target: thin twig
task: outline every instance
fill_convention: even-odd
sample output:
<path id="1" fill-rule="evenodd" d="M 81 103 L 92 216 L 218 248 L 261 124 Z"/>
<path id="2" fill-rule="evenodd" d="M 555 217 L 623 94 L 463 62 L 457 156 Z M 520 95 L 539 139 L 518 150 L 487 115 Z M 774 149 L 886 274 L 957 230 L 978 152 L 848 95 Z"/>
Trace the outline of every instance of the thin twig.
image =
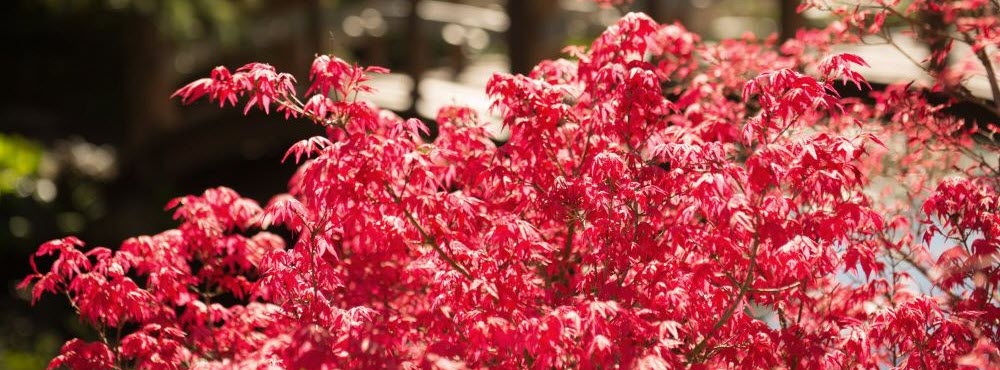
<path id="1" fill-rule="evenodd" d="M 389 184 L 385 184 L 385 188 L 390 195 L 403 212 L 408 221 L 416 228 L 422 239 L 422 243 L 433 248 L 442 259 L 444 260 L 454 269 L 469 280 L 474 280 L 472 276 L 464 266 L 450 256 L 438 246 L 436 240 L 429 234 L 425 230 L 405 207 L 403 207 L 401 198 L 396 193 Z"/>
<path id="2" fill-rule="evenodd" d="M 754 280 L 754 271 L 756 267 L 756 256 L 759 245 L 759 240 L 755 237 L 749 255 L 749 265 L 744 279 L 742 283 L 739 287 L 738 293 L 724 313 L 697 345 L 693 349 L 689 358 L 692 363 L 700 363 L 705 359 L 701 356 L 704 351 L 708 341 L 730 320 L 748 292 L 749 292 Z"/>
<path id="3" fill-rule="evenodd" d="M 981 48 L 974 53 L 983 65 L 985 69 L 990 86 L 994 105 L 996 110 L 1000 112 L 1000 82 L 998 82 L 996 74 L 992 62 L 986 53 L 985 48 Z M 974 48 L 975 40 L 973 40 L 972 36 L 967 33 L 962 33 L 965 39 L 965 42 Z"/>

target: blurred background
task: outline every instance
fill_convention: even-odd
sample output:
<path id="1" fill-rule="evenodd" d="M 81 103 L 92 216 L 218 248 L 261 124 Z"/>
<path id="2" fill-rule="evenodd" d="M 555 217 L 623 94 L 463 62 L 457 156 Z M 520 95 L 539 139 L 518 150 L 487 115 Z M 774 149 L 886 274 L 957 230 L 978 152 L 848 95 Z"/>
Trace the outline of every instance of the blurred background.
<path id="1" fill-rule="evenodd" d="M 332 53 L 359 64 L 387 66 L 394 72 L 372 81 L 379 93 L 367 98 L 406 117 L 434 117 L 439 106 L 462 103 L 486 113 L 489 102 L 483 91 L 486 81 L 495 72 L 525 73 L 541 59 L 559 57 L 563 45 L 588 43 L 626 10 L 645 11 L 661 22 L 679 21 L 708 40 L 739 36 L 748 31 L 762 37 L 775 33 L 784 38 L 803 24 L 822 21 L 795 14 L 796 0 L 639 0 L 627 8 L 601 8 L 587 0 L 285 0 L 10 0 L 0 18 L 0 35 L 7 50 L 0 59 L 5 76 L 0 111 L 0 275 L 5 291 L 0 297 L 0 369 L 41 369 L 69 336 L 94 337 L 75 319 L 66 300 L 49 296 L 32 308 L 28 295 L 13 288 L 29 272 L 28 257 L 43 241 L 75 234 L 89 244 L 115 247 L 128 236 L 155 233 L 175 225 L 162 207 L 171 198 L 223 184 L 264 204 L 272 195 L 283 192 L 295 165 L 280 162 L 286 148 L 296 141 L 322 132 L 306 122 L 288 122 L 253 111 L 245 118 L 239 109 L 222 109 L 202 102 L 186 108 L 168 97 L 177 89 L 221 64 L 233 68 L 258 60 L 299 76 L 303 87 L 311 60 L 318 53 Z"/>

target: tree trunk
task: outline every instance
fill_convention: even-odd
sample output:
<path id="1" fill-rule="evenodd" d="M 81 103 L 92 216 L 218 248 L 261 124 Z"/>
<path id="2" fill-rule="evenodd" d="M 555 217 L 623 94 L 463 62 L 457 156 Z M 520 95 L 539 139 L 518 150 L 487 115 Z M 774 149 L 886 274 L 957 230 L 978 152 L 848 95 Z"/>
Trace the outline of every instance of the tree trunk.
<path id="1" fill-rule="evenodd" d="M 667 24 L 675 22 L 679 22 L 682 24 L 687 24 L 689 20 L 690 8 L 689 1 L 685 0 L 647 0 L 645 10 L 653 19 L 662 24 Z"/>
<path id="2" fill-rule="evenodd" d="M 779 36 L 782 41 L 794 38 L 797 31 L 805 25 L 804 18 L 798 13 L 797 8 L 800 2 L 797 0 L 780 0 L 780 32 Z"/>
<path id="3" fill-rule="evenodd" d="M 528 74 L 540 60 L 558 56 L 562 40 L 553 40 L 553 32 L 546 32 L 547 26 L 551 26 L 557 19 L 558 2 L 554 0 L 508 0 L 507 11 L 510 21 L 510 27 L 507 32 L 508 52 L 512 73 Z"/>
<path id="4" fill-rule="evenodd" d="M 425 56 L 425 38 L 423 34 L 422 23 L 417 11 L 419 6 L 420 0 L 409 0 L 410 4 L 410 9 L 406 25 L 406 35 L 408 62 L 406 66 L 406 73 L 412 78 L 413 82 L 411 93 L 411 104 L 405 115 L 407 117 L 418 117 L 417 110 L 417 103 L 420 98 L 419 86 L 421 79 L 426 67 Z"/>

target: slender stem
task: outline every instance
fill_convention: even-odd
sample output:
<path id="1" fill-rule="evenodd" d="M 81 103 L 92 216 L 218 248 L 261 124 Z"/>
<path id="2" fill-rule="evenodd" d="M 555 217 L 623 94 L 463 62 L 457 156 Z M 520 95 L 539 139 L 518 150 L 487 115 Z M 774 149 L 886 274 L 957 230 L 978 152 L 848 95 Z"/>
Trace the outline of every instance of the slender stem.
<path id="1" fill-rule="evenodd" d="M 759 241 L 755 236 L 749 255 L 749 264 L 746 275 L 742 283 L 739 287 L 738 293 L 724 313 L 697 345 L 693 349 L 689 357 L 691 363 L 699 363 L 705 360 L 702 356 L 708 341 L 730 320 L 748 292 L 749 292 L 754 280 L 754 271 L 756 267 L 756 256 L 759 245 Z"/>
<path id="2" fill-rule="evenodd" d="M 568 264 L 570 255 L 572 251 L 573 241 L 575 235 L 576 227 L 576 221 L 571 218 L 567 223 L 567 234 L 566 238 L 562 252 L 562 260 L 564 264 Z"/>
<path id="3" fill-rule="evenodd" d="M 945 287 L 940 286 L 931 276 L 930 272 L 927 267 L 924 266 L 916 261 L 908 255 L 888 247 L 889 257 L 894 258 L 898 258 L 900 261 L 905 262 L 931 282 L 932 286 L 939 288 L 945 293 L 954 301 L 960 299 L 960 297 L 950 290 Z M 892 244 L 886 235 L 882 234 L 880 237 L 881 241 L 888 246 Z"/>
<path id="4" fill-rule="evenodd" d="M 204 351 L 205 355 L 210 358 L 214 358 L 220 355 L 218 340 L 214 332 L 215 330 L 215 319 L 212 313 L 212 297 L 217 293 L 213 292 L 200 293 L 204 300 L 208 317 L 208 323 L 207 328 L 209 335 L 212 339 L 213 348 L 211 352 Z"/>
<path id="5" fill-rule="evenodd" d="M 956 97 L 980 106 L 989 110 L 995 114 L 1000 114 L 1000 89 L 993 66 L 984 50 L 980 50 L 976 54 L 986 70 L 992 91 L 993 101 L 992 106 L 988 101 L 975 96 L 963 85 L 959 85 L 957 89 L 948 91 L 949 94 Z M 964 38 L 960 39 L 933 28 L 930 28 L 920 22 L 908 17 L 896 10 L 890 7 L 885 7 L 886 10 L 908 23 L 914 28 L 920 28 L 927 32 L 958 41 L 967 43 L 968 45 L 972 46 L 974 42 L 969 34 L 963 33 Z M 888 32 L 884 31 L 880 36 L 885 40 L 887 44 L 893 47 L 904 56 L 912 63 L 926 72 L 933 75 L 933 71 L 928 68 L 922 63 L 915 60 L 913 56 L 906 52 L 897 44 L 893 40 L 891 36 Z"/>
<path id="6" fill-rule="evenodd" d="M 756 293 L 778 293 L 787 290 L 793 289 L 801 285 L 801 280 L 796 282 L 785 286 L 773 288 L 755 288 L 749 290 Z"/>
<path id="7" fill-rule="evenodd" d="M 464 266 L 450 256 L 443 250 L 438 245 L 435 239 L 430 235 L 425 230 L 417 221 L 409 211 L 402 204 L 402 200 L 389 184 L 385 184 L 386 190 L 403 212 L 408 222 L 416 228 L 422 239 L 422 243 L 434 249 L 441 258 L 462 275 L 469 280 L 473 280 L 472 276 Z"/>
<path id="8" fill-rule="evenodd" d="M 1000 82 L 998 82 L 996 73 L 992 63 L 984 48 L 981 48 L 974 53 L 983 65 L 985 69 L 990 86 L 994 105 L 996 110 L 1000 112 Z M 963 33 L 965 40 L 970 46 L 974 46 L 975 40 L 967 33 Z"/>

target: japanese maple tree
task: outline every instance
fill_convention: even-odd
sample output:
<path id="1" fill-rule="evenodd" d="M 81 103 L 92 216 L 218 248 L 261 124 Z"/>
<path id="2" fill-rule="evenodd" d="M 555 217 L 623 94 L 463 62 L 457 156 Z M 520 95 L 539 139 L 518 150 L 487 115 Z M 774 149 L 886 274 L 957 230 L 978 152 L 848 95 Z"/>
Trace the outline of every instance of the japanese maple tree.
<path id="1" fill-rule="evenodd" d="M 779 44 L 773 37 L 705 42 L 678 24 L 658 24 L 644 14 L 628 13 L 587 47 L 566 49 L 569 58 L 541 62 L 529 76 L 495 74 L 486 89 L 511 137 L 501 146 L 490 140 L 481 117 L 467 107 L 448 107 L 437 114 L 438 136 L 430 141 L 423 121 L 403 118 L 355 98 L 378 68 L 355 66 L 329 54 L 316 57 L 303 96 L 294 77 L 257 62 L 232 71 L 222 66 L 174 94 L 185 104 L 202 99 L 321 125 L 328 133 L 293 144 L 285 158 L 299 166 L 287 189 L 263 207 L 228 188 L 214 188 L 169 202 L 179 227 L 154 235 L 127 239 L 118 249 L 88 248 L 74 236 L 48 242 L 36 254 L 52 264 L 25 279 L 36 300 L 46 293 L 63 294 L 100 338 L 68 341 L 49 367 L 134 369 L 519 368 L 713 368 L 917 369 L 1000 368 L 1000 194 L 996 121 L 970 121 L 948 113 L 951 106 L 967 102 L 1000 114 L 998 3 L 985 0 L 839 3 L 814 0 L 802 6 L 829 11 L 840 19 L 823 29 L 801 30 L 796 38 Z M 894 43 L 885 23 L 898 24 L 933 48 L 926 60 L 913 60 L 933 78 L 927 84 L 902 81 L 874 91 L 857 70 L 868 63 L 856 55 L 836 52 L 833 46 L 877 38 Z M 971 93 L 966 81 L 978 74 L 986 77 L 993 97 L 983 98 Z M 956 43 L 971 50 L 958 63 L 944 63 Z M 925 17 L 939 17 L 948 27 L 925 28 Z M 839 95 L 846 88 L 859 92 L 860 98 Z M 290 231 L 290 241 L 266 230 Z"/>

